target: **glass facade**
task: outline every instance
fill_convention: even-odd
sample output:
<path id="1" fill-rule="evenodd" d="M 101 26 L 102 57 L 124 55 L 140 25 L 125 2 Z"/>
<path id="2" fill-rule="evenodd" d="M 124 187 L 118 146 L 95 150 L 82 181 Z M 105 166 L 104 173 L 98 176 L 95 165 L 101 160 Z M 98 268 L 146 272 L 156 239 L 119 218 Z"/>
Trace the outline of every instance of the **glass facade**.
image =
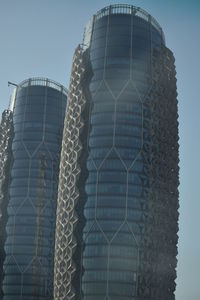
<path id="1" fill-rule="evenodd" d="M 55 271 L 55 299 L 102 300 L 162 300 L 174 300 L 176 269 L 178 214 L 178 134 L 176 80 L 173 54 L 165 45 L 164 35 L 158 23 L 149 15 L 140 9 L 129 5 L 114 5 L 103 9 L 92 18 L 85 30 L 82 53 L 76 51 L 72 70 L 69 97 L 70 104 L 67 111 L 63 142 L 70 142 L 72 146 L 63 150 L 61 157 L 61 169 L 59 187 L 62 192 L 58 198 L 59 213 L 57 219 L 60 224 L 56 229 L 56 248 L 60 254 Z M 82 128 L 87 127 L 86 144 L 81 143 L 82 137 L 78 127 L 76 132 L 80 147 L 78 153 L 69 137 L 68 131 L 76 125 L 73 120 L 69 121 L 72 111 L 76 115 L 82 115 Z M 73 97 L 81 101 L 82 93 L 87 100 L 83 107 L 89 106 L 88 123 L 80 106 L 74 107 Z M 65 193 L 73 187 L 76 192 L 69 205 Z M 81 150 L 85 155 L 86 166 L 80 170 L 77 165 L 81 163 L 80 157 Z M 73 165 L 74 178 L 68 170 L 72 157 L 76 159 Z M 90 74 L 92 68 L 92 76 L 89 82 L 83 79 Z M 85 56 L 85 49 L 89 54 L 89 63 Z M 86 181 L 82 180 L 82 174 L 87 174 Z M 81 192 L 80 181 L 85 193 Z M 62 235 L 67 237 L 63 243 Z M 89 86 L 89 93 L 85 91 Z M 89 68 L 84 68 L 86 63 Z"/>
<path id="2" fill-rule="evenodd" d="M 0 300 L 3 296 L 2 291 L 3 269 L 3 264 L 5 257 L 4 245 L 5 241 L 5 228 L 7 220 L 7 207 L 9 199 L 8 198 L 8 188 L 10 181 L 10 170 L 12 163 L 12 159 L 11 148 L 13 136 L 13 114 L 11 110 L 3 110 L 2 117 L 0 125 Z"/>
<path id="3" fill-rule="evenodd" d="M 98 19 L 94 22 L 90 50 L 90 56 L 94 74 L 90 86 L 93 103 L 91 114 L 91 130 L 89 140 L 90 154 L 87 163 L 89 174 L 86 184 L 87 201 L 84 210 L 84 214 L 87 221 L 83 233 L 84 238 L 83 263 L 82 292 L 86 300 L 100 300 L 107 296 L 112 300 L 131 299 L 137 295 L 137 284 L 139 257 L 139 245 L 146 226 L 142 220 L 147 212 L 147 200 L 144 195 L 144 188 L 149 186 L 148 179 L 144 172 L 143 147 L 145 137 L 143 128 L 144 110 L 143 102 L 146 94 L 151 85 L 151 58 L 154 48 L 159 52 L 164 42 L 160 33 L 147 21 L 137 16 L 125 14 L 111 14 Z"/>
<path id="4" fill-rule="evenodd" d="M 34 78 L 22 82 L 17 88 L 14 104 L 13 118 L 14 134 L 12 145 L 12 149 L 13 161 L 11 171 L 11 182 L 9 188 L 8 219 L 6 229 L 4 272 L 3 288 L 4 300 L 12 300 L 16 299 L 25 300 L 29 299 L 34 300 L 52 299 L 53 295 L 53 273 L 55 234 L 55 229 L 57 198 L 58 176 L 64 116 L 67 98 L 67 93 L 64 87 L 48 79 Z"/>

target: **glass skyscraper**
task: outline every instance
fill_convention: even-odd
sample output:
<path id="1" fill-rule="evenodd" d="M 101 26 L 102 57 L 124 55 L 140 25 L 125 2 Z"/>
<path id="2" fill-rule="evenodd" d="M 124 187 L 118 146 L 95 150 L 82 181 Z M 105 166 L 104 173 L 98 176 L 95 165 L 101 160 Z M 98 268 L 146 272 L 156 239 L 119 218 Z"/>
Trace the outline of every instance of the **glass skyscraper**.
<path id="1" fill-rule="evenodd" d="M 130 5 L 113 5 L 100 10 L 91 20 L 85 30 L 83 45 L 78 46 L 74 55 L 64 129 L 59 182 L 56 234 L 54 282 L 54 299 L 105 300 L 174 300 L 176 268 L 178 218 L 178 121 L 176 83 L 173 53 L 166 47 L 163 31 L 155 19 L 143 10 Z"/>
<path id="2" fill-rule="evenodd" d="M 10 181 L 10 169 L 12 162 L 11 147 L 13 135 L 13 114 L 12 110 L 8 109 L 3 111 L 0 126 L 0 300 L 3 296 L 2 291 L 3 269 L 3 264 L 5 257 L 4 245 L 5 241 L 5 228 L 7 220 L 7 215 L 8 193 L 8 189 Z"/>
<path id="3" fill-rule="evenodd" d="M 24 81 L 17 86 L 11 104 L 13 112 L 12 116 L 13 130 L 11 143 L 12 147 L 10 155 L 11 162 L 10 179 L 8 190 L 2 212 L 2 218 L 6 219 L 4 226 L 6 225 L 4 234 L 4 261 L 3 265 L 4 271 L 2 288 L 4 300 L 49 300 L 53 298 L 53 280 L 55 229 L 57 198 L 58 177 L 63 126 L 67 97 L 67 92 L 65 88 L 59 84 L 51 80 L 43 78 L 33 78 Z"/>

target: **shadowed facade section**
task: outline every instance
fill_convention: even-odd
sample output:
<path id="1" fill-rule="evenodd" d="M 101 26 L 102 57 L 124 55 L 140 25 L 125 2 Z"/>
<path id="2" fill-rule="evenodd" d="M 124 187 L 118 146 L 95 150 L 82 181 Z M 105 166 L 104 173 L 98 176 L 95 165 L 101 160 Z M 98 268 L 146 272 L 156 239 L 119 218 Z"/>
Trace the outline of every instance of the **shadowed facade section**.
<path id="1" fill-rule="evenodd" d="M 11 148 L 13 136 L 13 112 L 10 110 L 4 110 L 1 121 L 0 128 L 0 288 L 0 298 L 3 298 L 2 288 L 3 274 L 3 264 L 5 257 L 4 245 L 6 237 L 6 233 L 5 228 L 7 220 L 7 207 L 9 199 L 8 198 L 8 188 L 10 181 L 10 170 L 12 163 L 12 153 Z"/>

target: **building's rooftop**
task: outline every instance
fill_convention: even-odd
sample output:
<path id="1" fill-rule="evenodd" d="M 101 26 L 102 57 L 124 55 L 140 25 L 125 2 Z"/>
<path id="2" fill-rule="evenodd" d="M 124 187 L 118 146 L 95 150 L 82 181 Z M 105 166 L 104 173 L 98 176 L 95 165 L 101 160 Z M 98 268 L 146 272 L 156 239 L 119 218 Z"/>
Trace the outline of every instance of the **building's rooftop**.
<path id="1" fill-rule="evenodd" d="M 106 16 L 111 15 L 120 14 L 124 14 L 133 15 L 142 19 L 150 23 L 160 34 L 162 37 L 164 45 L 165 43 L 165 37 L 162 29 L 160 25 L 156 20 L 156 19 L 152 17 L 149 13 L 139 7 L 133 6 L 134 5 L 122 4 L 114 4 L 116 5 L 111 5 L 103 8 L 96 13 L 90 20 L 87 25 L 85 29 L 83 42 L 87 47 L 89 43 L 88 41 L 90 34 L 91 36 L 92 29 L 91 31 L 92 25 L 95 21 L 100 19 Z"/>
<path id="2" fill-rule="evenodd" d="M 21 88 L 29 86 L 47 86 L 54 89 L 58 90 L 60 92 L 64 93 L 66 96 L 68 93 L 68 92 L 66 88 L 62 85 L 58 83 L 57 82 L 47 78 L 35 77 L 34 78 L 30 78 L 23 81 L 17 86 L 20 88 Z"/>

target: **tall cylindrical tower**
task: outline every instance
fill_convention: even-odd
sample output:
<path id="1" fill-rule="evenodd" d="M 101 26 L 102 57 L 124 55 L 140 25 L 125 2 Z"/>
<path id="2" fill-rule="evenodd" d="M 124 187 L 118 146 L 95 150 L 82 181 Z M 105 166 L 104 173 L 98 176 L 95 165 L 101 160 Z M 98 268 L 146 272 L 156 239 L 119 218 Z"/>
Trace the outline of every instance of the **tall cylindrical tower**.
<path id="1" fill-rule="evenodd" d="M 33 300 L 52 299 L 53 291 L 53 272 L 54 250 L 55 221 L 56 217 L 57 195 L 59 165 L 64 116 L 67 98 L 67 92 L 64 87 L 51 80 L 42 78 L 34 78 L 26 80 L 18 85 L 13 103 L 14 107 L 13 114 L 13 123 L 14 135 L 12 143 L 12 155 L 13 159 L 11 171 L 11 180 L 8 192 L 8 219 L 6 227 L 5 255 L 3 288 L 4 300 L 12 300 L 17 299 L 24 300 L 28 299 Z"/>
<path id="2" fill-rule="evenodd" d="M 130 5 L 113 5 L 100 10 L 91 20 L 85 30 L 83 46 L 89 54 L 89 60 L 85 58 L 84 50 L 75 52 L 69 95 L 69 105 L 66 116 L 67 120 L 63 138 L 66 142 L 69 137 L 68 131 L 72 123 L 69 119 L 72 110 L 77 113 L 72 99 L 77 92 L 76 100 L 78 105 L 79 95 L 84 94 L 85 106 L 89 105 L 88 123 L 81 119 L 87 128 L 87 145 L 82 144 L 82 152 L 86 154 L 86 167 L 75 171 L 80 176 L 69 180 L 69 176 L 65 178 L 65 168 L 69 167 L 67 146 L 62 154 L 60 178 L 64 178 L 59 190 L 58 206 L 63 213 L 56 218 L 63 226 L 58 227 L 56 248 L 70 254 L 65 269 L 58 267 L 62 265 L 62 256 L 56 269 L 55 280 L 56 290 L 61 292 L 55 295 L 55 299 L 116 300 L 126 299 L 173 300 L 174 296 L 176 272 L 178 201 L 178 121 L 175 71 L 173 54 L 166 48 L 163 31 L 154 18 L 144 11 Z M 70 206 L 65 203 L 64 182 L 67 186 L 76 185 L 76 197 L 70 197 Z M 93 74 L 88 83 L 90 94 L 84 93 L 88 82 L 84 78 L 91 74 L 90 68 Z M 64 243 L 61 237 L 62 231 L 69 241 Z M 74 153 L 78 163 L 82 163 L 81 156 Z M 63 223 L 64 209 L 69 216 Z M 76 64 L 84 64 L 79 72 Z M 81 177 L 83 173 L 88 175 L 85 181 Z M 85 194 L 81 191 L 80 181 L 84 187 Z M 86 116 L 79 108 L 79 113 Z"/>

